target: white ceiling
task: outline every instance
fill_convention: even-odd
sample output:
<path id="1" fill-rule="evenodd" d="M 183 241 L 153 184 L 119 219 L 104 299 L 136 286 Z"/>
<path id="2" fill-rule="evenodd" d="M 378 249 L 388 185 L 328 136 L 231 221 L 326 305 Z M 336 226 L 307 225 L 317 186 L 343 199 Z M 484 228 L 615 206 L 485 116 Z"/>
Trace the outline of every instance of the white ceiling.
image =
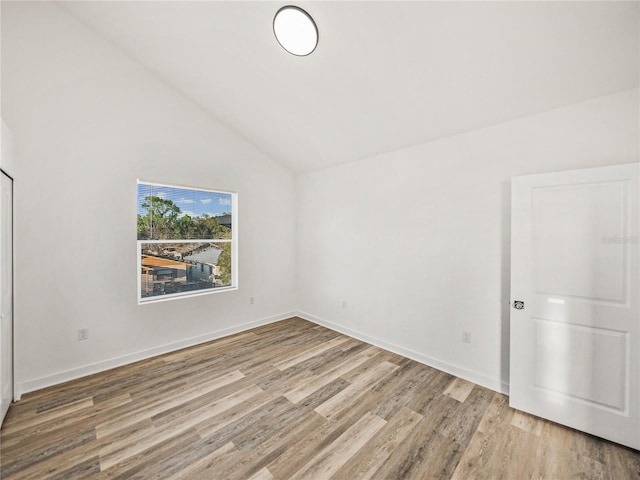
<path id="1" fill-rule="evenodd" d="M 58 5 L 272 157 L 299 173 L 375 155 L 639 86 L 640 2 L 366 2 L 299 2 L 316 20 L 320 35 L 318 49 L 308 57 L 295 57 L 282 50 L 272 33 L 272 17 L 285 2 L 204 1 L 62 2 Z"/>

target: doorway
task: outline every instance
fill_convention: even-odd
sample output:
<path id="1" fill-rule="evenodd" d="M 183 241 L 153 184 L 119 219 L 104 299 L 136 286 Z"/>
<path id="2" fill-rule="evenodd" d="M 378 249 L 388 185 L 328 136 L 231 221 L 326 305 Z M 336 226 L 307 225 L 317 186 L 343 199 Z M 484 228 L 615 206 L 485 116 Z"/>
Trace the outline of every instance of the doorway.
<path id="1" fill-rule="evenodd" d="M 623 165 L 519 177 L 512 180 L 512 211 L 510 403 L 513 407 L 636 449 L 640 449 L 640 247 L 638 239 L 639 164 Z"/>
<path id="2" fill-rule="evenodd" d="M 14 397 L 13 380 L 13 255 L 13 179 L 0 169 L 0 210 L 1 214 L 0 231 L 0 424 L 4 418 Z"/>

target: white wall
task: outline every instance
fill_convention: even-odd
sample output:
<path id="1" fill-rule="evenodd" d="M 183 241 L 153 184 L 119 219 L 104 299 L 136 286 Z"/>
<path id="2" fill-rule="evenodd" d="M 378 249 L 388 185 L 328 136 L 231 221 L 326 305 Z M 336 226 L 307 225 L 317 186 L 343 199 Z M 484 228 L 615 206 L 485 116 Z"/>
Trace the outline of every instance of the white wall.
<path id="1" fill-rule="evenodd" d="M 19 157 L 9 172 L 15 176 L 16 242 L 16 372 L 19 390 L 26 391 L 286 316 L 295 304 L 307 317 L 499 390 L 508 379 L 509 251 L 509 180 L 516 175 L 639 161 L 638 90 L 631 91 L 306 175 L 295 180 L 291 174 L 50 3 L 2 2 L 2 120 L 14 135 Z M 136 304 L 135 178 L 239 191 L 240 207 L 240 287 L 238 291 L 141 306 Z M 81 343 L 75 340 L 78 328 L 90 328 L 90 339 Z M 461 343 L 461 330 L 472 332 L 472 344 Z M 293 251 L 297 241 L 297 269 Z"/>
<path id="2" fill-rule="evenodd" d="M 173 348 L 288 316 L 293 308 L 295 243 L 294 178 L 291 174 L 194 105 L 50 3 L 2 2 L 2 118 L 15 136 L 20 155 L 15 174 L 16 283 L 15 288 L 16 348 L 16 376 L 23 392 Z M 139 306 L 136 300 L 136 179 L 232 190 L 239 192 L 240 289 L 236 291 Z M 76 338 L 78 328 L 88 328 L 90 339 L 79 343 Z M 255 305 L 249 305 L 249 296 L 255 296 Z"/>
<path id="3" fill-rule="evenodd" d="M 520 175 L 635 162 L 639 161 L 638 89 L 564 108 L 302 176 L 298 180 L 298 255 L 297 259 L 298 301 L 303 316 L 498 390 L 506 391 L 508 383 L 510 239 L 510 177 Z M 462 344 L 462 330 L 471 331 L 472 344 Z"/>

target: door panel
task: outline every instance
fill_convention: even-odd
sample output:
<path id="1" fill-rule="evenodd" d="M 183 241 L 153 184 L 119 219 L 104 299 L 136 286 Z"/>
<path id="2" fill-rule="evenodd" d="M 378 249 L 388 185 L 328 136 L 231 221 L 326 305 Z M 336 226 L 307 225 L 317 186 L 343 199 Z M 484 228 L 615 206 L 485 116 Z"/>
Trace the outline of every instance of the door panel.
<path id="1" fill-rule="evenodd" d="M 640 341 L 638 209 L 638 164 L 616 166 L 513 178 L 512 186 L 512 299 L 524 302 L 524 309 L 511 309 L 510 403 L 513 407 L 640 450 Z"/>
<path id="2" fill-rule="evenodd" d="M 629 390 L 627 380 L 628 333 L 589 327 L 573 324 L 535 319 L 535 386 L 556 393 L 566 395 L 597 405 L 625 411 L 626 394 Z"/>
<path id="3" fill-rule="evenodd" d="M 0 173 L 0 210 L 2 215 L 0 225 L 0 422 L 5 416 L 13 397 L 13 241 L 12 224 L 13 226 L 12 179 L 3 173 Z"/>
<path id="4" fill-rule="evenodd" d="M 625 195 L 628 188 L 627 182 L 608 182 L 582 185 L 568 185 L 533 188 L 532 193 L 533 237 L 533 251 L 536 292 L 540 294 L 552 293 L 597 300 L 624 302 L 626 265 L 624 258 L 625 250 L 623 244 L 606 243 L 603 238 L 624 238 L 627 226 L 624 216 Z M 606 232 L 599 236 L 597 232 Z"/>

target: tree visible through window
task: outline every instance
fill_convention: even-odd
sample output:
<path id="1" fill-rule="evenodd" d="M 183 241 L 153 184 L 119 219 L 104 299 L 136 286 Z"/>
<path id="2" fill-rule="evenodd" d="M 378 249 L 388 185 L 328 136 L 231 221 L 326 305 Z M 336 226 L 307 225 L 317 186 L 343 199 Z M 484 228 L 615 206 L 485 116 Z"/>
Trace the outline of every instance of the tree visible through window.
<path id="1" fill-rule="evenodd" d="M 234 232 L 236 193 L 155 184 L 139 181 L 137 191 L 137 230 L 139 269 L 139 302 L 212 292 L 235 287 L 237 283 L 235 263 L 236 251 Z"/>

